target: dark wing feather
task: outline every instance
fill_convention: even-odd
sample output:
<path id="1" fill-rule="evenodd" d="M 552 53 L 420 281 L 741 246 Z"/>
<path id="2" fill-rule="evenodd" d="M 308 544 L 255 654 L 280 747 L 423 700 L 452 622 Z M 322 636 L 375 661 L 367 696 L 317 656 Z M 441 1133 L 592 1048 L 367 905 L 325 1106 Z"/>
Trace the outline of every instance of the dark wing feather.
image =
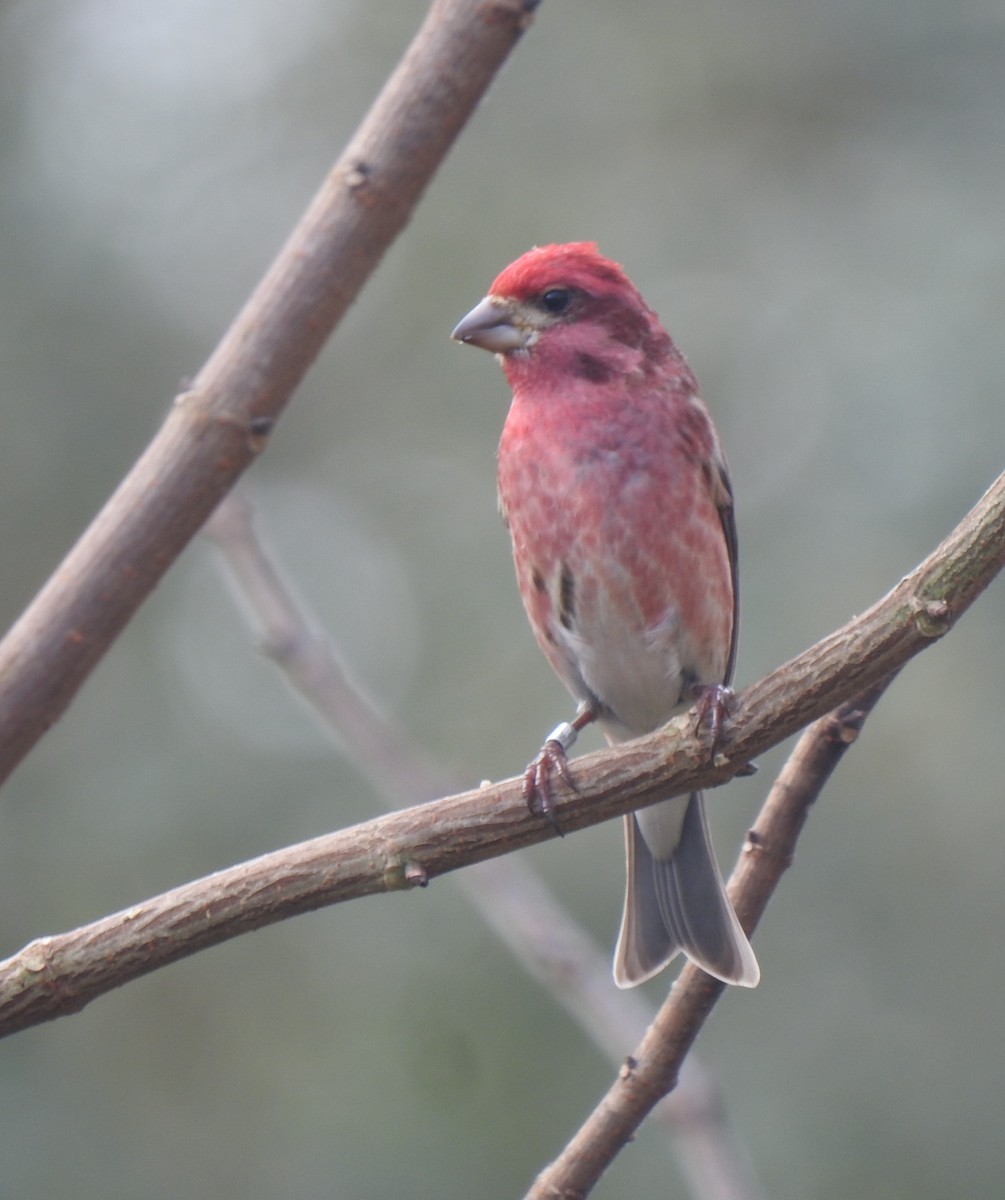
<path id="1" fill-rule="evenodd" d="M 717 509 L 727 549 L 730 567 L 733 599 L 733 611 L 730 647 L 727 663 L 722 682 L 728 685 L 731 681 L 735 665 L 738 641 L 739 611 L 738 546 L 732 488 L 726 463 L 719 450 L 709 465 L 709 476 L 713 499 Z"/>

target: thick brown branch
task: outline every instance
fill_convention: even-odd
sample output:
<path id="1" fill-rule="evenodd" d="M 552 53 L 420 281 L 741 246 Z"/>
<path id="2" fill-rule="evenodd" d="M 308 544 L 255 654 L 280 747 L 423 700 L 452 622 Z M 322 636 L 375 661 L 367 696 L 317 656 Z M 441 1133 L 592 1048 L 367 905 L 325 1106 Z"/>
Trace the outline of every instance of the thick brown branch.
<path id="1" fill-rule="evenodd" d="M 518 779 L 406 810 L 260 858 L 184 886 L 70 933 L 38 940 L 0 966 L 0 1033 L 5 1034 L 80 1008 L 99 994 L 205 947 L 282 918 L 361 895 L 422 885 L 436 875 L 554 837 L 550 824 L 527 813 Z M 706 747 L 682 719 L 650 736 L 579 759 L 574 766 L 580 793 L 557 798 L 556 812 L 564 830 L 573 831 L 692 789 L 722 783 L 753 758 L 841 702 L 879 682 L 947 630 L 1005 564 L 1005 479 L 1003 475 L 937 550 L 869 611 L 740 694 L 740 706 L 729 732 L 729 755 L 709 762 Z"/>
<path id="2" fill-rule="evenodd" d="M 190 387 L 180 395 L 161 430 L 103 509 L 0 646 L 0 783 L 67 707 L 84 680 L 219 501 L 267 443 L 268 435 L 298 383 L 395 236 L 408 220 L 431 177 L 524 28 L 539 0 L 436 0 L 416 38 L 281 253 Z"/>

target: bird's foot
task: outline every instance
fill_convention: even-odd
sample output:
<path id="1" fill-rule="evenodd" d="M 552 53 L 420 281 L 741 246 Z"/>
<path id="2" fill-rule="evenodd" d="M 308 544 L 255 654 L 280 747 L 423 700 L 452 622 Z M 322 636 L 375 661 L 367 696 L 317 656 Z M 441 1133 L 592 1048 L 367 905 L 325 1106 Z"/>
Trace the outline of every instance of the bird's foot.
<path id="1" fill-rule="evenodd" d="M 522 794 L 530 812 L 545 817 L 560 836 L 565 835 L 554 811 L 552 795 L 552 780 L 555 775 L 573 792 L 579 791 L 569 769 L 567 753 L 577 739 L 580 730 L 595 719 L 595 713 L 589 705 L 583 704 L 573 722 L 563 722 L 549 734 L 537 756 L 533 759 L 524 772 Z"/>
<path id="2" fill-rule="evenodd" d="M 557 775 L 574 793 L 577 789 L 569 769 L 565 745 L 556 737 L 552 736 L 547 739 L 537 755 L 525 769 L 522 794 L 530 812 L 545 817 L 559 835 L 564 834 L 554 810 L 552 794 L 552 778 Z"/>
<path id="3" fill-rule="evenodd" d="M 714 754 L 722 735 L 725 725 L 736 710 L 737 703 L 736 694 L 730 687 L 722 684 L 694 684 L 691 689 L 690 698 L 694 700 L 695 718 L 695 732 L 699 733 L 707 729 Z"/>

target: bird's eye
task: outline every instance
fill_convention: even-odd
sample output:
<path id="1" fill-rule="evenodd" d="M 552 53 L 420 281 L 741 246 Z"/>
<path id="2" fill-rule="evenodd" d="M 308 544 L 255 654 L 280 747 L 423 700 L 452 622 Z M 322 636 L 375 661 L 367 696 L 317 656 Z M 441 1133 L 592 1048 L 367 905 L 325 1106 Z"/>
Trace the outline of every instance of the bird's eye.
<path id="1" fill-rule="evenodd" d="M 541 304 L 549 313 L 560 314 L 567 309 L 571 301 L 571 294 L 569 290 L 562 288 L 551 288 L 541 295 Z"/>

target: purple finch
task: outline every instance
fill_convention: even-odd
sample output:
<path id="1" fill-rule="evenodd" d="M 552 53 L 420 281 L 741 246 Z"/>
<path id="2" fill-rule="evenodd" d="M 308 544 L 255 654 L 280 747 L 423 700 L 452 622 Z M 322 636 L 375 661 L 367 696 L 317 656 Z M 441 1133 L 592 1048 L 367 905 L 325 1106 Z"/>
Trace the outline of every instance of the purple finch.
<path id="1" fill-rule="evenodd" d="M 520 594 L 538 645 L 579 706 L 575 721 L 559 726 L 528 770 L 529 797 L 547 806 L 550 771 L 566 776 L 565 755 L 580 728 L 595 721 L 612 744 L 649 732 L 695 703 L 716 717 L 734 665 L 737 625 L 736 540 L 731 487 L 718 437 L 687 363 L 621 268 L 587 242 L 534 248 L 498 275 L 487 296 L 455 328 L 453 338 L 497 353 L 514 395 L 498 450 L 499 503 L 510 532 Z M 680 951 L 717 979 L 751 987 L 759 981 L 757 961 L 726 896 L 712 851 L 701 792 L 658 803 L 626 817 L 627 893 L 614 964 L 615 982 L 624 988 L 650 978 Z"/>

